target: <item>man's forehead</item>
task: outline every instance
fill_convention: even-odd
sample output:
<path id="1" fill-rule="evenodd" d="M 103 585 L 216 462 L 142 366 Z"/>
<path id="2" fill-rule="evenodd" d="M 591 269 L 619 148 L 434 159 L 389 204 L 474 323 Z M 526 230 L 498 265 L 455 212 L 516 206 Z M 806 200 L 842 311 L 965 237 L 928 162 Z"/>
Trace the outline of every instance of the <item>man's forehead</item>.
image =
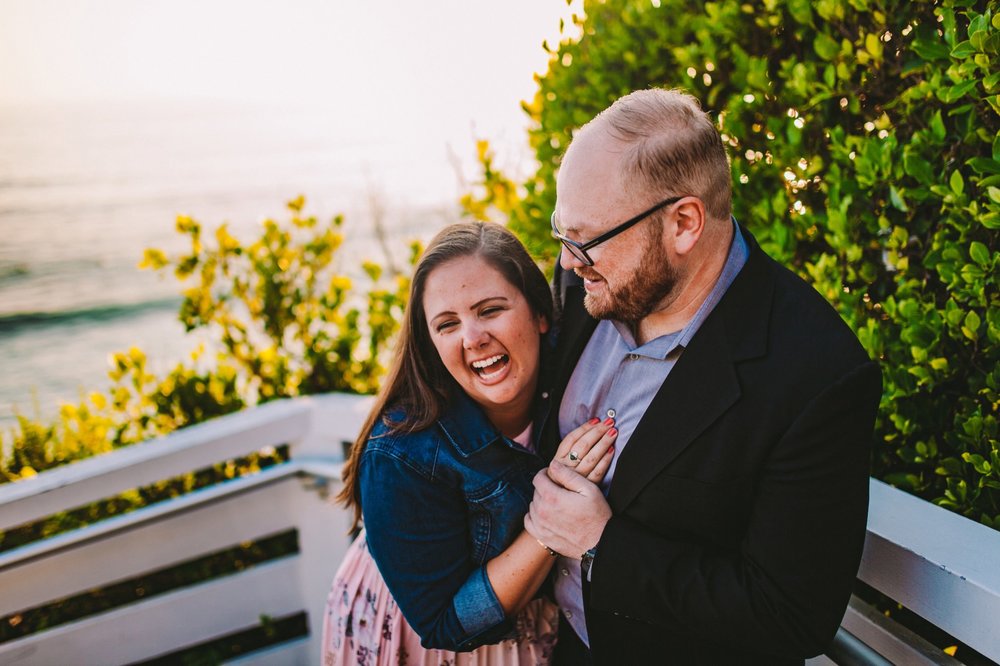
<path id="1" fill-rule="evenodd" d="M 621 177 L 622 160 L 628 147 L 600 128 L 589 127 L 578 133 L 564 155 L 557 174 L 557 188 L 578 186 L 588 188 L 594 186 L 591 181 L 598 180 L 602 182 L 619 181 Z"/>
<path id="2" fill-rule="evenodd" d="M 575 206 L 564 199 L 557 199 L 557 203 L 554 218 L 556 226 L 561 233 L 574 237 L 587 237 L 595 235 L 614 220 L 614 211 L 621 209 L 621 205 L 613 198 L 609 197 L 604 199 L 595 199 L 591 205 Z"/>
<path id="3" fill-rule="evenodd" d="M 573 173 L 569 173 L 557 181 L 557 192 L 555 214 L 555 222 L 562 233 L 578 231 L 592 231 L 614 217 L 613 211 L 629 209 L 628 203 L 635 195 L 629 191 L 620 176 L 617 168 L 597 168 L 591 163 L 588 168 Z"/>
<path id="4" fill-rule="evenodd" d="M 623 155 L 630 147 L 610 133 L 604 123 L 600 124 L 592 124 L 575 133 L 573 138 L 564 156 L 562 166 L 580 161 L 588 164 L 596 160 L 617 164 Z"/>

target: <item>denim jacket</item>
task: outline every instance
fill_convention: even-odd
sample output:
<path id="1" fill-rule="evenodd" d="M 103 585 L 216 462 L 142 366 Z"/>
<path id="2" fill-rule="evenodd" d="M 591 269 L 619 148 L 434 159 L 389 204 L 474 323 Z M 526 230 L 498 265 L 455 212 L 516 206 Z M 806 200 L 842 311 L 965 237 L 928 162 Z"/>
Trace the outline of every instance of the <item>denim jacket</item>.
<path id="1" fill-rule="evenodd" d="M 462 393 L 433 426 L 420 432 L 394 433 L 379 419 L 360 459 L 359 474 L 363 515 L 369 549 L 396 603 L 425 646 L 466 652 L 484 644 L 498 642 L 513 630 L 512 618 L 507 618 L 486 575 L 485 563 L 503 551 L 523 529 L 523 519 L 533 495 L 532 478 L 544 465 L 538 456 L 501 435 L 474 402 Z M 402 414 L 390 411 L 395 421 Z"/>

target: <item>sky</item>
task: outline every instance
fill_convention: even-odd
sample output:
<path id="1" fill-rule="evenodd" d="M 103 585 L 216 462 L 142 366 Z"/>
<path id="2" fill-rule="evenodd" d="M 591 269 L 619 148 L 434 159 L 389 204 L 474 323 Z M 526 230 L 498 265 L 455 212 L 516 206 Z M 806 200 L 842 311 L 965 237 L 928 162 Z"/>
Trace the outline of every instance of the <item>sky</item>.
<path id="1" fill-rule="evenodd" d="M 559 39 L 559 19 L 580 8 L 563 0 L 435 0 L 420 2 L 365 2 L 357 0 L 0 0 L 0 106 L 87 101 L 97 103 L 171 100 L 213 100 L 253 105 L 304 105 L 334 110 L 345 129 L 383 127 L 389 132 L 468 133 L 470 127 L 487 136 L 517 132 L 525 123 L 518 101 L 532 97 L 536 87 L 532 74 L 545 71 L 549 58 L 540 44 Z"/>

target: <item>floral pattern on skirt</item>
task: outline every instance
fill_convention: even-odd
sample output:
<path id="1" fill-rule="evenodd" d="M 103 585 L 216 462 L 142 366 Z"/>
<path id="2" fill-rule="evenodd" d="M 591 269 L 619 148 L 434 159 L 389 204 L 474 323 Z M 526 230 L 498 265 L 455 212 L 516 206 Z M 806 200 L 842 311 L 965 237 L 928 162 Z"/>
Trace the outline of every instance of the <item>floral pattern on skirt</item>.
<path id="1" fill-rule="evenodd" d="M 322 642 L 324 666 L 547 666 L 550 662 L 557 635 L 558 610 L 556 604 L 544 599 L 535 599 L 518 615 L 513 636 L 497 644 L 482 646 L 471 652 L 457 652 L 422 647 L 418 636 L 406 621 L 391 596 L 368 550 L 363 530 L 349 549 L 334 579 L 325 610 Z"/>

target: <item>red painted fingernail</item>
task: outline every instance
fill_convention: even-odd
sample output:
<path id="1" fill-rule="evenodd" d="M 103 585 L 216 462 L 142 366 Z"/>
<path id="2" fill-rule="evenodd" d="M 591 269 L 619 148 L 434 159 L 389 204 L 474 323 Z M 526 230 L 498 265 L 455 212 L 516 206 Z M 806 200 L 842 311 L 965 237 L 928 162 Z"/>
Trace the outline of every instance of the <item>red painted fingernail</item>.
<path id="1" fill-rule="evenodd" d="M 613 437 L 617 436 L 618 432 L 619 431 L 615 428 L 611 428 L 608 432 L 607 434 L 609 437 Z"/>
<path id="2" fill-rule="evenodd" d="M 599 423 L 599 420 L 596 416 L 588 421 L 588 424 L 593 425 Z"/>
<path id="3" fill-rule="evenodd" d="M 611 425 L 614 423 L 614 419 L 609 417 L 604 422 L 605 425 Z"/>

